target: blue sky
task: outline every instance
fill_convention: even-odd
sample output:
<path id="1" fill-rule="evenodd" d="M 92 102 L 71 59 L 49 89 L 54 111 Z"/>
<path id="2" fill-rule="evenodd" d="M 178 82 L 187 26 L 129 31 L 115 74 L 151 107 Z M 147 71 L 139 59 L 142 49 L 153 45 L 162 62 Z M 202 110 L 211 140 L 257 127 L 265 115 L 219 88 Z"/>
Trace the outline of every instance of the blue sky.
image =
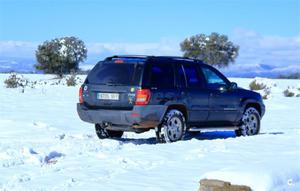
<path id="1" fill-rule="evenodd" d="M 119 54 L 174 55 L 178 56 L 182 55 L 179 45 L 182 40 L 192 35 L 200 33 L 208 34 L 215 32 L 228 35 L 229 39 L 240 46 L 239 55 L 235 62 L 225 72 L 238 76 L 272 76 L 300 71 L 300 0 L 171 0 L 45 0 L 0 0 L 0 71 L 26 67 L 32 68 L 35 63 L 35 51 L 40 43 L 57 37 L 70 36 L 76 36 L 84 41 L 88 50 L 88 58 L 81 66 L 92 66 L 98 61 L 108 56 Z"/>
<path id="2" fill-rule="evenodd" d="M 18 41 L 30 41 L 39 42 L 56 37 L 73 35 L 82 39 L 86 42 L 124 42 L 139 43 L 156 42 L 162 39 L 182 39 L 188 36 L 199 33 L 210 33 L 215 31 L 224 34 L 231 35 L 234 30 L 241 28 L 250 29 L 257 32 L 262 35 L 291 36 L 299 35 L 300 31 L 300 0 L 189 0 L 184 0 L 180 1 L 172 0 L 65 0 L 0 0 L 0 41 L 5 41 L 9 40 Z"/>

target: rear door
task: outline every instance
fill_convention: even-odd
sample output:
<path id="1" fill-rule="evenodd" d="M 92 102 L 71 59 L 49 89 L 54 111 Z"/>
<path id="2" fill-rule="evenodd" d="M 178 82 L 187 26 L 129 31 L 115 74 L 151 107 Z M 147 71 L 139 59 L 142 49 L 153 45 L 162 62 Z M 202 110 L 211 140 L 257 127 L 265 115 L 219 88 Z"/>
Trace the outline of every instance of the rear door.
<path id="1" fill-rule="evenodd" d="M 128 110 L 132 109 L 135 101 L 135 95 L 136 89 L 140 86 L 141 82 L 141 77 L 143 69 L 143 63 L 138 60 L 128 60 L 125 59 L 121 60 L 114 60 L 101 62 L 97 64 L 89 74 L 87 78 L 85 83 L 86 87 L 84 89 L 84 97 L 85 105 L 91 108 L 100 109 L 119 109 Z"/>
<path id="2" fill-rule="evenodd" d="M 199 68 L 197 63 L 182 61 L 177 70 L 178 75 L 181 80 L 179 81 L 185 82 L 185 89 L 182 89 L 183 92 L 180 94 L 183 94 L 186 100 L 186 104 L 188 108 L 189 116 L 189 122 L 196 123 L 206 121 L 208 117 L 208 98 L 209 94 L 207 90 L 205 88 L 205 82 L 203 78 L 201 76 L 199 72 Z"/>
<path id="3" fill-rule="evenodd" d="M 159 60 L 152 60 L 151 62 L 147 63 L 143 77 L 143 88 L 146 88 L 151 90 L 151 99 L 150 104 L 157 105 L 171 104 L 176 101 L 179 92 L 178 91 L 175 87 L 174 64 L 168 59 L 163 59 Z"/>

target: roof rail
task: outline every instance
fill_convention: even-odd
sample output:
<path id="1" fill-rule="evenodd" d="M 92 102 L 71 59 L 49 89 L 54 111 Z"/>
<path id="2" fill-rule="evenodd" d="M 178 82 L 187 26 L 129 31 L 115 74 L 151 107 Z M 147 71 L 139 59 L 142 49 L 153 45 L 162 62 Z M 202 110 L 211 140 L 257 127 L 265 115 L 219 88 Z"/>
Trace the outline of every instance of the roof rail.
<path id="1" fill-rule="evenodd" d="M 153 57 L 152 56 L 142 55 L 113 55 L 115 56 L 108 57 L 104 60 L 110 60 L 114 58 L 145 58 L 145 59 L 149 57 Z"/>
<path id="2" fill-rule="evenodd" d="M 159 58 L 164 59 L 169 59 L 180 60 L 185 61 L 183 60 L 187 61 L 202 62 L 201 60 L 187 57 L 175 56 L 157 56 L 141 55 L 113 55 L 115 56 L 108 57 L 104 60 L 111 60 L 115 58 L 140 58 L 149 59 L 153 58 L 156 59 L 154 58 L 161 59 Z"/>
<path id="3" fill-rule="evenodd" d="M 157 58 L 174 59 L 183 60 L 195 61 L 196 59 L 191 58 L 187 57 L 179 56 L 154 56 Z"/>

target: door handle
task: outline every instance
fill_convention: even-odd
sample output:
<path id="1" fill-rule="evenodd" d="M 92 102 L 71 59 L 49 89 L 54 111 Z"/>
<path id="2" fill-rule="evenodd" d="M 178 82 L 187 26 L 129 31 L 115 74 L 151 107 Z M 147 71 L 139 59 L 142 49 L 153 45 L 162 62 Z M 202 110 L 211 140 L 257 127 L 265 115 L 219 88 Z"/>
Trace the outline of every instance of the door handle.
<path id="1" fill-rule="evenodd" d="M 225 92 L 216 91 L 212 91 L 209 93 L 210 97 L 219 97 Z"/>

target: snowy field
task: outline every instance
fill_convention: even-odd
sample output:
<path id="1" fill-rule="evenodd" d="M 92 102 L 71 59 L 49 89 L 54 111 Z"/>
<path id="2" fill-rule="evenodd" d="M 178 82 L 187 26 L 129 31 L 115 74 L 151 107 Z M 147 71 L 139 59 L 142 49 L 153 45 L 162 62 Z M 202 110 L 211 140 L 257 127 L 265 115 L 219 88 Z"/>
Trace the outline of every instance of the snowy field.
<path id="1" fill-rule="evenodd" d="M 265 101 L 266 107 L 266 113 L 262 121 L 261 134 L 251 137 L 244 137 L 236 138 L 233 131 L 205 132 L 192 136 L 188 136 L 186 140 L 170 144 L 156 144 L 153 131 L 142 134 L 126 133 L 123 139 L 117 140 L 99 140 L 95 135 L 93 125 L 82 122 L 77 116 L 76 105 L 78 98 L 78 87 L 69 87 L 61 85 L 40 85 L 33 89 L 27 87 L 24 93 L 19 89 L 5 89 L 3 82 L 9 75 L 1 74 L 0 79 L 0 190 L 95 190 L 108 191 L 112 190 L 175 191 L 194 191 L 198 189 L 200 178 L 213 178 L 225 180 L 237 184 L 245 184 L 250 186 L 256 191 L 300 191 L 300 98 L 296 97 L 288 98 L 283 96 L 282 91 L 289 86 L 300 87 L 300 80 L 272 80 L 278 86 L 271 89 L 271 98 Z M 45 75 L 25 75 L 27 79 L 36 80 L 42 79 L 52 83 L 53 76 Z M 237 82 L 239 86 L 247 88 L 251 79 L 230 79 Z"/>

